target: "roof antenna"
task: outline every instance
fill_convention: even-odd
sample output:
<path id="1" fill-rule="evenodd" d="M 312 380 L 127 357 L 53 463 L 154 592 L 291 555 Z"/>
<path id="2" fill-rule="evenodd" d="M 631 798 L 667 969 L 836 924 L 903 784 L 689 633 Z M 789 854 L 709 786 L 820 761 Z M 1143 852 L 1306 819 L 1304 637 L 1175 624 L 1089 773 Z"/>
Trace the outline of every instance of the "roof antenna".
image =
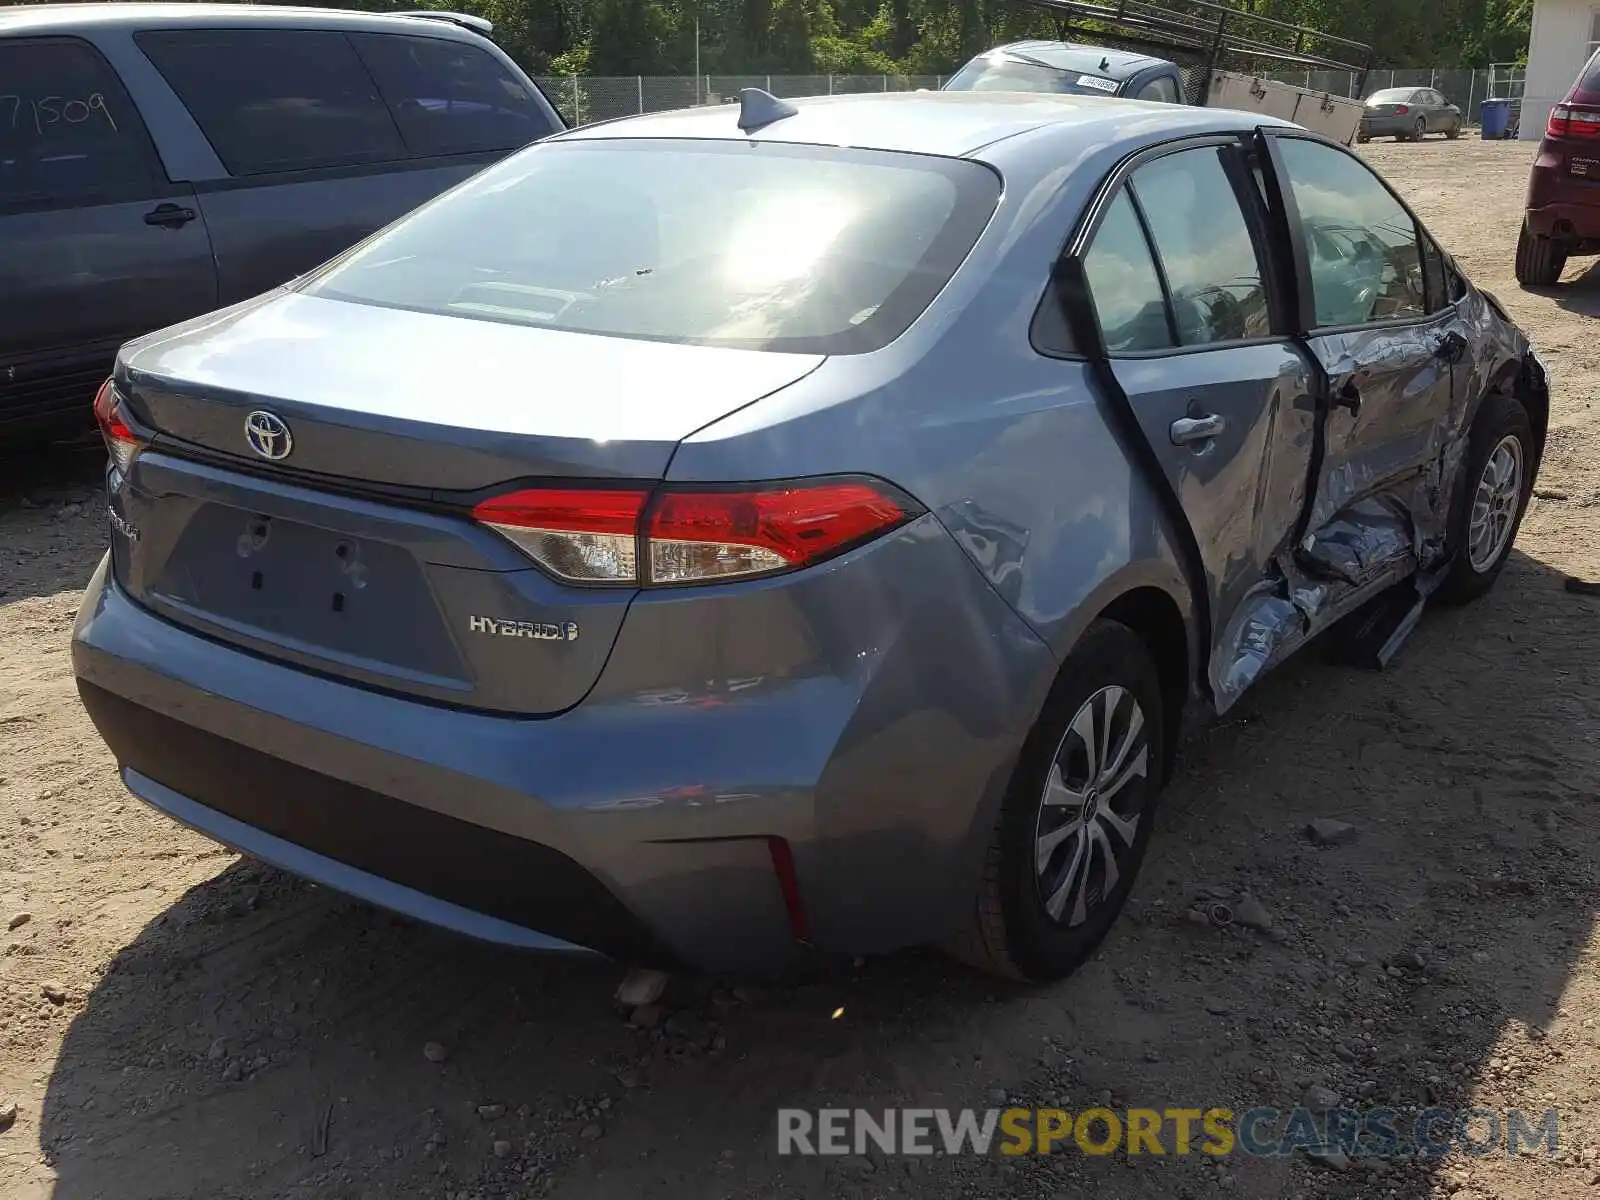
<path id="1" fill-rule="evenodd" d="M 752 132 L 777 121 L 798 114 L 798 108 L 759 88 L 744 88 L 739 92 L 740 110 L 737 127 L 743 132 Z"/>
<path id="2" fill-rule="evenodd" d="M 1110 65 L 1108 56 L 1103 56 L 1098 69 L 1103 72 L 1109 69 Z"/>

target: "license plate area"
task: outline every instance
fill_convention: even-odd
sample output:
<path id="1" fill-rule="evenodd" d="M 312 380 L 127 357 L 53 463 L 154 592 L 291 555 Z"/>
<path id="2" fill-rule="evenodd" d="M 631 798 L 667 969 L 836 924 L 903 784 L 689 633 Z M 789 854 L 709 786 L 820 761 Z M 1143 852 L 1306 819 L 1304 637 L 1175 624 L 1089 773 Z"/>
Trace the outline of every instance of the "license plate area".
<path id="1" fill-rule="evenodd" d="M 306 652 L 327 654 L 330 658 L 387 664 L 403 671 L 460 679 L 465 669 L 444 627 L 421 563 L 404 548 L 307 524 L 249 512 L 219 504 L 205 504 L 193 513 L 150 591 L 152 601 L 168 603 L 186 614 Z"/>

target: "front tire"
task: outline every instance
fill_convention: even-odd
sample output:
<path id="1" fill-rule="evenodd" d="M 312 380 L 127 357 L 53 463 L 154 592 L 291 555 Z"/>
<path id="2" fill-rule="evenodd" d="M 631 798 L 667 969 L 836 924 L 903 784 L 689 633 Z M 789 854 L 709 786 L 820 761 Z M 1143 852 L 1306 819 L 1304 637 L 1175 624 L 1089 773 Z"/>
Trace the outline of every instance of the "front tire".
<path id="1" fill-rule="evenodd" d="M 1533 234 L 1525 223 L 1520 231 L 1515 258 L 1515 272 L 1518 282 L 1525 286 L 1554 286 L 1559 282 L 1568 258 L 1568 252 L 1564 244 L 1550 237 Z"/>
<path id="2" fill-rule="evenodd" d="M 1165 748 L 1163 697 L 1156 669 L 1143 640 L 1120 622 L 1095 621 L 1066 662 L 1016 764 L 994 828 L 970 925 L 950 948 L 956 956 L 989 973 L 1027 982 L 1046 983 L 1066 977 L 1093 953 L 1123 907 L 1153 833 Z"/>
<path id="3" fill-rule="evenodd" d="M 1462 133 L 1462 123 L 1458 119 L 1446 132 L 1446 136 L 1448 140 L 1458 140 Z"/>
<path id="4" fill-rule="evenodd" d="M 1507 562 L 1531 493 L 1536 469 L 1531 421 L 1519 401 L 1499 393 L 1491 393 L 1484 399 L 1469 435 L 1468 451 L 1457 488 L 1446 541 L 1456 557 L 1438 595 L 1447 603 L 1461 604 L 1478 598 L 1493 588 Z"/>

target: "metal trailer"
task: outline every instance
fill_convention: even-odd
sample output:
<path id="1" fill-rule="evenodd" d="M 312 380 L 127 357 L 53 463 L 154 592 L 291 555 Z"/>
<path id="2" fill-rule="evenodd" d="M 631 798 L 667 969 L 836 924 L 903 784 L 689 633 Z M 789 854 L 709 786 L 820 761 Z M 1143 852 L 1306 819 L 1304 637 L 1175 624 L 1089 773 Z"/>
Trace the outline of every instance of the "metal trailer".
<path id="1" fill-rule="evenodd" d="M 1258 111 L 1292 120 L 1346 145 L 1354 142 L 1364 105 L 1362 101 L 1267 79 L 1265 75 L 1291 69 L 1346 71 L 1357 78 L 1356 94 L 1364 94 L 1373 55 L 1372 46 L 1318 30 L 1244 12 L 1210 0 L 1103 0 L 1017 0 L 1054 17 L 1060 39 L 1128 50 L 1168 59 L 1179 65 L 1185 100 L 1194 105 Z"/>

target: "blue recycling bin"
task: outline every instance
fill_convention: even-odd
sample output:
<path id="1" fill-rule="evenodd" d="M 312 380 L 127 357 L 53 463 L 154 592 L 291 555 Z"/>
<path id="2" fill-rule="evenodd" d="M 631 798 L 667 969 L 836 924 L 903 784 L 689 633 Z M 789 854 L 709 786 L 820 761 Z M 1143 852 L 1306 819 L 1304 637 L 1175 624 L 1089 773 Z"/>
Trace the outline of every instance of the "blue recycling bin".
<path id="1" fill-rule="evenodd" d="M 1482 137 L 1486 140 L 1501 140 L 1507 137 L 1512 103 L 1511 99 L 1485 99 L 1482 104 L 1481 116 L 1482 124 Z"/>

